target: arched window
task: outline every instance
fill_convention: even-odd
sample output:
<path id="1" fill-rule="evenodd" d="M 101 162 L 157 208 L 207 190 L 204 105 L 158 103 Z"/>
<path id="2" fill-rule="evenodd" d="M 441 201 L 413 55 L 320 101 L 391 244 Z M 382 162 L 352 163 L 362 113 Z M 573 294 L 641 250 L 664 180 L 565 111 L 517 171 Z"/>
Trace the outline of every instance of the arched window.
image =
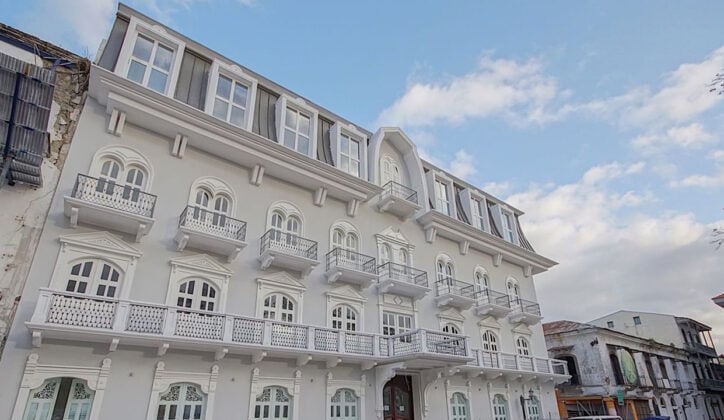
<path id="1" fill-rule="evenodd" d="M 495 352 L 499 351 L 498 342 L 497 336 L 491 330 L 486 330 L 482 335 L 482 342 L 483 350 L 486 351 Z"/>
<path id="2" fill-rule="evenodd" d="M 302 236 L 303 227 L 301 214 L 297 208 L 289 203 L 285 202 L 281 202 L 272 206 L 269 215 L 268 226 L 272 231 L 270 239 L 276 246 L 296 246 L 299 242 L 298 236 Z"/>
<path id="3" fill-rule="evenodd" d="M 511 306 L 520 306 L 521 302 L 520 301 L 520 291 L 519 286 L 517 280 L 511 278 L 507 279 L 507 287 L 508 295 L 510 300 Z"/>
<path id="4" fill-rule="evenodd" d="M 489 287 L 489 278 L 487 273 L 483 268 L 477 267 L 474 273 L 474 280 L 475 290 L 480 292 L 481 291 L 487 291 Z"/>
<path id="5" fill-rule="evenodd" d="M 230 186 L 219 178 L 209 176 L 196 179 L 192 185 L 189 200 L 189 206 L 193 206 L 193 218 L 197 223 L 201 223 L 206 227 L 222 227 L 227 225 L 228 221 L 228 217 L 233 215 L 234 209 L 234 195 Z"/>
<path id="6" fill-rule="evenodd" d="M 565 361 L 567 365 L 568 371 L 571 376 L 569 383 L 572 385 L 580 385 L 580 381 L 577 370 L 575 359 L 573 356 L 562 356 L 558 358 Z"/>
<path id="7" fill-rule="evenodd" d="M 359 416 L 358 411 L 359 399 L 352 390 L 346 389 L 338 389 L 331 399 L 330 412 L 330 418 L 342 420 L 358 420 Z"/>
<path id="8" fill-rule="evenodd" d="M 448 323 L 443 326 L 442 331 L 446 333 L 458 335 L 460 335 L 460 329 L 455 325 L 451 323 Z"/>
<path id="9" fill-rule="evenodd" d="M 177 306 L 183 308 L 205 311 L 214 311 L 217 307 L 217 302 L 218 290 L 207 280 L 194 278 L 183 281 L 179 284 L 177 298 Z"/>
<path id="10" fill-rule="evenodd" d="M 291 419 L 291 397 L 287 391 L 283 388 L 275 386 L 270 386 L 263 389 L 262 393 L 257 396 L 254 411 L 254 420 L 286 420 Z"/>
<path id="11" fill-rule="evenodd" d="M 106 157 L 101 160 L 100 169 L 98 173 L 98 182 L 96 186 L 96 191 L 134 201 L 138 200 L 141 192 L 146 190 L 147 170 L 135 165 L 129 165 L 125 166 L 117 159 L 110 157 Z"/>
<path id="12" fill-rule="evenodd" d="M 496 394 L 493 399 L 493 403 L 492 403 L 494 415 L 493 420 L 508 420 L 508 406 L 506 398 L 501 394 Z"/>
<path id="13" fill-rule="evenodd" d="M 332 328 L 340 330 L 353 331 L 358 331 L 358 323 L 357 325 L 358 316 L 357 312 L 349 305 L 342 304 L 335 307 L 332 311 Z"/>
<path id="14" fill-rule="evenodd" d="M 451 408 L 452 420 L 469 420 L 469 414 L 468 401 L 466 397 L 460 392 L 455 392 L 452 396 L 450 400 Z"/>
<path id="15" fill-rule="evenodd" d="M 408 251 L 404 248 L 400 248 L 399 251 L 399 258 L 398 263 L 403 266 L 405 267 L 409 267 L 410 265 L 409 256 Z"/>
<path id="16" fill-rule="evenodd" d="M 531 396 L 526 402 L 527 420 L 540 420 L 540 415 L 541 411 L 540 406 L 540 402 L 536 396 Z"/>
<path id="17" fill-rule="evenodd" d="M 384 156 L 381 160 L 382 173 L 381 174 L 381 185 L 383 186 L 391 181 L 401 184 L 403 183 L 401 171 L 399 166 L 395 159 L 390 156 Z"/>
<path id="18" fill-rule="evenodd" d="M 387 243 L 382 243 L 380 246 L 380 262 L 381 264 L 385 264 L 391 262 L 391 256 L 392 252 L 390 247 Z"/>
<path id="19" fill-rule="evenodd" d="M 205 412 L 206 396 L 196 384 L 178 383 L 172 385 L 167 392 L 160 395 L 156 419 L 159 420 L 203 420 Z"/>
<path id="20" fill-rule="evenodd" d="M 30 396 L 25 411 L 24 420 L 47 420 L 54 419 L 56 415 L 61 414 L 63 420 L 85 420 L 89 418 L 94 396 L 94 392 L 87 385 L 85 381 L 73 378 L 53 378 L 45 381 L 40 387 L 30 391 Z"/>
<path id="21" fill-rule="evenodd" d="M 527 339 L 521 336 L 516 339 L 516 344 L 517 354 L 521 356 L 531 356 L 529 343 Z"/>
<path id="22" fill-rule="evenodd" d="M 294 322 L 296 318 L 295 313 L 295 304 L 293 300 L 285 295 L 278 293 L 269 294 L 264 300 L 263 305 L 263 318 L 266 319 L 275 320 L 285 322 Z"/>
<path id="23" fill-rule="evenodd" d="M 437 277 L 438 281 L 447 280 L 452 280 L 454 277 L 454 267 L 452 262 L 449 257 L 445 256 L 439 256 L 436 262 L 436 269 Z"/>
<path id="24" fill-rule="evenodd" d="M 71 266 L 66 285 L 66 291 L 71 292 L 113 298 L 118 296 L 121 282 L 121 274 L 118 268 L 110 263 L 99 259 L 87 259 L 75 263 Z"/>

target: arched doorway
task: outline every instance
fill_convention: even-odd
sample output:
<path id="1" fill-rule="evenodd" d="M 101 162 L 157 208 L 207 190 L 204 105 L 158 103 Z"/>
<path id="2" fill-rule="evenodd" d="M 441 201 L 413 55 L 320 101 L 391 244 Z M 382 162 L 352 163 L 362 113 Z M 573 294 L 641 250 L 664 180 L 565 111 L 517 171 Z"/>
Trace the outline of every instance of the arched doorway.
<path id="1" fill-rule="evenodd" d="M 397 375 L 385 384 L 383 391 L 383 420 L 410 420 L 414 419 L 412 382 L 412 377 L 409 376 Z"/>

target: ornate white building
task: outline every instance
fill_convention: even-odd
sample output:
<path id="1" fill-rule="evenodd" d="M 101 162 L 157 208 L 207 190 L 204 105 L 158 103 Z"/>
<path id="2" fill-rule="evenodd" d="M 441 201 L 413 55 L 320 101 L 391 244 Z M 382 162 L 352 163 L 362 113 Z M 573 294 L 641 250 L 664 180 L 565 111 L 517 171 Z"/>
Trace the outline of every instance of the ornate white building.
<path id="1" fill-rule="evenodd" d="M 398 128 L 385 127 L 369 132 L 121 4 L 113 29 L 91 71 L 89 93 L 0 364 L 0 417 L 14 420 L 324 419 L 538 419 L 558 416 L 553 385 L 568 379 L 565 362 L 548 359 L 532 277 L 556 264 L 533 251 L 517 221 L 522 212 L 420 158 L 413 142 Z"/>

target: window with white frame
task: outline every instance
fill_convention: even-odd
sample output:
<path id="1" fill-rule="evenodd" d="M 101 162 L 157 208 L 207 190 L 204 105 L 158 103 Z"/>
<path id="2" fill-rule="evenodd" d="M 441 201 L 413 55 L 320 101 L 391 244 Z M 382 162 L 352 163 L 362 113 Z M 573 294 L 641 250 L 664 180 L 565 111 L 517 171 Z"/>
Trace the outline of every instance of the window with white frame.
<path id="1" fill-rule="evenodd" d="M 350 306 L 345 304 L 341 304 L 333 308 L 331 316 L 332 328 L 340 330 L 351 331 L 358 331 L 358 314 L 356 310 Z"/>
<path id="2" fill-rule="evenodd" d="M 233 125 L 240 127 L 245 127 L 246 123 L 249 92 L 249 86 L 236 80 L 219 73 L 214 99 L 212 115 Z"/>
<path id="3" fill-rule="evenodd" d="M 444 182 L 438 179 L 435 179 L 435 187 L 436 209 L 441 212 L 447 215 L 452 216 L 452 208 L 450 199 L 449 186 Z"/>
<path id="4" fill-rule="evenodd" d="M 507 290 L 509 298 L 511 305 L 516 307 L 521 305 L 520 290 L 517 280 L 513 278 L 509 278 L 507 281 Z"/>
<path id="5" fill-rule="evenodd" d="M 127 78 L 160 93 L 165 94 L 167 90 L 171 71 L 173 65 L 175 52 L 173 48 L 149 36 L 138 33 L 135 41 L 128 66 Z"/>
<path id="6" fill-rule="evenodd" d="M 280 293 L 274 293 L 265 297 L 263 303 L 263 318 L 273 320 L 285 322 L 296 322 L 295 302 L 289 297 Z"/>
<path id="7" fill-rule="evenodd" d="M 520 336 L 516 338 L 516 346 L 517 354 L 521 356 L 530 356 L 530 347 L 529 343 L 527 339 L 521 336 Z"/>
<path id="8" fill-rule="evenodd" d="M 70 292 L 112 298 L 118 297 L 122 276 L 119 268 L 115 264 L 96 258 L 91 259 L 86 259 L 72 263 L 68 276 L 65 291 Z"/>
<path id="9" fill-rule="evenodd" d="M 332 397 L 330 403 L 330 418 L 341 420 L 359 420 L 359 399 L 351 389 L 339 389 Z"/>
<path id="10" fill-rule="evenodd" d="M 540 402 L 536 396 L 532 396 L 526 400 L 526 405 L 527 417 L 526 415 L 527 420 L 540 420 L 541 415 Z"/>
<path id="11" fill-rule="evenodd" d="M 392 251 L 390 245 L 386 243 L 382 243 L 381 245 L 380 243 L 380 256 L 379 260 L 381 265 L 388 263 L 392 261 Z"/>
<path id="12" fill-rule="evenodd" d="M 506 211 L 502 211 L 501 216 L 503 235 L 506 240 L 512 243 L 515 243 L 515 224 L 514 219 L 512 214 Z"/>
<path id="13" fill-rule="evenodd" d="M 455 392 L 450 399 L 451 413 L 451 420 L 469 420 L 469 406 L 468 401 L 464 394 L 460 392 Z"/>
<path id="14" fill-rule="evenodd" d="M 400 334 L 412 330 L 412 316 L 388 311 L 383 311 L 382 318 L 382 334 L 388 336 Z"/>
<path id="15" fill-rule="evenodd" d="M 476 291 L 487 291 L 489 288 L 489 277 L 486 271 L 482 267 L 477 267 L 474 273 L 474 283 Z"/>
<path id="16" fill-rule="evenodd" d="M 486 229 L 487 221 L 487 208 L 484 200 L 475 198 L 472 201 L 473 212 L 474 216 L 475 224 L 479 229 L 484 230 Z"/>
<path id="17" fill-rule="evenodd" d="M 227 219 L 231 212 L 231 199 L 227 193 L 215 193 L 204 187 L 200 187 L 196 189 L 193 205 L 193 210 L 191 216 L 195 222 L 208 226 L 222 227 L 226 225 Z"/>
<path id="18" fill-rule="evenodd" d="M 217 298 L 218 300 L 218 290 L 213 284 L 205 279 L 199 278 L 184 279 L 179 284 L 177 294 L 177 306 L 181 308 L 212 312 L 218 309 Z"/>
<path id="19" fill-rule="evenodd" d="M 508 420 L 509 416 L 508 415 L 508 404 L 506 399 L 504 395 L 500 394 L 496 394 L 493 398 L 492 406 L 493 408 L 493 420 Z"/>
<path id="20" fill-rule="evenodd" d="M 98 176 L 98 181 L 96 185 L 96 191 L 115 196 L 122 199 L 127 200 L 138 201 L 141 192 L 145 191 L 146 181 L 147 175 L 144 169 L 135 165 L 125 167 L 116 159 L 111 157 L 107 157 L 102 159 Z"/>
<path id="21" fill-rule="evenodd" d="M 442 255 L 437 258 L 436 263 L 437 286 L 439 293 L 451 293 L 451 288 L 454 287 L 454 267 L 450 258 L 445 255 Z"/>
<path id="22" fill-rule="evenodd" d="M 167 392 L 160 394 L 156 419 L 159 420 L 203 420 L 205 412 L 207 398 L 198 385 L 186 383 L 178 383 L 170 386 Z"/>
<path id="23" fill-rule="evenodd" d="M 291 419 L 292 407 L 292 398 L 284 388 L 276 386 L 270 386 L 264 388 L 262 392 L 256 398 L 253 415 L 255 420 L 287 420 Z"/>
<path id="24" fill-rule="evenodd" d="M 383 186 L 389 182 L 395 182 L 399 184 L 403 184 L 402 173 L 399 165 L 395 159 L 390 156 L 386 155 L 381 158 L 381 185 Z"/>
<path id="25" fill-rule="evenodd" d="M 89 417 L 95 393 L 87 385 L 86 381 L 74 378 L 61 377 L 46 380 L 40 387 L 31 390 L 24 414 L 23 420 L 51 420 L 57 418 L 65 420 L 87 420 Z"/>
<path id="26" fill-rule="evenodd" d="M 293 108 L 287 107 L 284 113 L 284 123 L 282 140 L 281 143 L 287 147 L 306 155 L 310 154 L 312 127 L 313 122 L 310 114 Z"/>
<path id="27" fill-rule="evenodd" d="M 450 323 L 448 323 L 443 326 L 442 331 L 446 333 L 458 335 L 460 335 L 460 330 L 457 325 Z"/>
<path id="28" fill-rule="evenodd" d="M 482 340 L 482 348 L 484 351 L 495 352 L 499 351 L 498 340 L 497 336 L 494 332 L 490 330 L 485 330 L 481 336 Z"/>
<path id="29" fill-rule="evenodd" d="M 361 158 L 361 146 L 360 141 L 344 133 L 340 133 L 338 149 L 338 167 L 344 171 L 358 177 L 360 176 Z"/>

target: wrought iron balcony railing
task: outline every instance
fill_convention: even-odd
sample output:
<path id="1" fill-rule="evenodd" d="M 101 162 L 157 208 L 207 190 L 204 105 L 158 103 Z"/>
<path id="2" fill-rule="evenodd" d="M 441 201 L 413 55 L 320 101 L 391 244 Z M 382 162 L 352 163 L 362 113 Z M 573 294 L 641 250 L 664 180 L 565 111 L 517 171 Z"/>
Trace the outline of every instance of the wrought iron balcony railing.
<path id="1" fill-rule="evenodd" d="M 538 303 L 526 300 L 519 298 L 511 298 L 510 303 L 513 313 L 523 313 L 536 316 L 541 316 L 540 306 Z"/>
<path id="2" fill-rule="evenodd" d="M 377 274 L 376 258 L 337 247 L 336 247 L 326 254 L 326 269 L 329 270 L 335 267 L 341 267 L 371 274 Z"/>
<path id="3" fill-rule="evenodd" d="M 157 196 L 142 191 L 137 187 L 121 185 L 109 180 L 90 177 L 82 174 L 78 174 L 71 196 L 71 197 L 91 203 L 145 217 L 152 218 L 154 212 Z"/>
<path id="4" fill-rule="evenodd" d="M 231 217 L 222 213 L 214 212 L 195 206 L 187 206 L 180 215 L 179 220 L 179 227 L 189 228 L 200 232 L 244 242 L 246 234 L 246 222 Z"/>
<path id="5" fill-rule="evenodd" d="M 473 299 L 475 296 L 475 289 L 474 285 L 450 278 L 445 278 L 437 281 L 436 284 L 436 290 L 437 296 L 440 296 L 448 294 Z"/>
<path id="6" fill-rule="evenodd" d="M 379 279 L 380 282 L 391 280 L 401 282 L 412 284 L 425 287 L 428 287 L 428 280 L 426 272 L 418 269 L 395 263 L 390 262 L 383 264 L 378 267 Z"/>
<path id="7" fill-rule="evenodd" d="M 493 290 L 489 288 L 484 288 L 476 292 L 475 293 L 476 305 L 484 305 L 488 304 L 495 305 L 507 308 L 511 308 L 509 296 L 507 294 Z"/>
<path id="8" fill-rule="evenodd" d="M 406 186 L 399 183 L 392 181 L 390 181 L 384 185 L 380 197 L 382 198 L 391 197 L 400 198 L 410 202 L 417 205 L 418 204 L 418 195 L 416 191 Z"/>
<path id="9" fill-rule="evenodd" d="M 317 260 L 318 256 L 318 246 L 317 242 L 300 236 L 271 228 L 261 238 L 260 253 L 262 254 L 266 251 L 277 251 L 288 255 L 292 255 L 309 259 Z"/>

